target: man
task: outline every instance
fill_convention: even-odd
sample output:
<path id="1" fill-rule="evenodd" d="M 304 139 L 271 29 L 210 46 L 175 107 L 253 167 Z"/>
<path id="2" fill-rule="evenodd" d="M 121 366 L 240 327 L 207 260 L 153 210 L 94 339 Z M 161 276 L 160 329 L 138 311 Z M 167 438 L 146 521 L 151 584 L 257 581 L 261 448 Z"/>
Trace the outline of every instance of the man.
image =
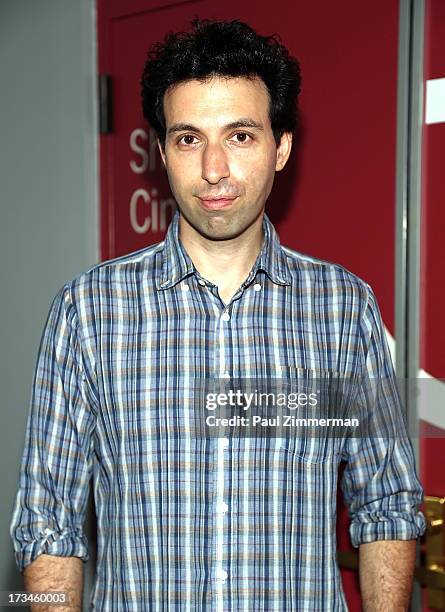
<path id="1" fill-rule="evenodd" d="M 341 267 L 304 256 L 282 246 L 264 208 L 277 171 L 281 171 L 290 156 L 300 81 L 298 64 L 276 40 L 260 36 L 242 22 L 195 21 L 191 32 L 172 35 L 150 52 L 142 78 L 143 112 L 158 134 L 160 151 L 178 207 L 164 242 L 96 266 L 64 286 L 54 300 L 40 347 L 20 483 L 11 528 L 17 561 L 29 590 L 56 589 L 70 593 L 72 609 L 80 609 L 83 561 L 89 558 L 83 528 L 89 479 L 94 478 L 98 539 L 97 575 L 90 609 L 108 612 L 163 610 L 258 611 L 347 610 L 336 561 L 335 523 L 337 476 L 340 460 L 346 463 L 341 486 L 351 515 L 351 540 L 360 551 L 360 576 L 364 610 L 406 610 L 410 599 L 416 539 L 424 531 L 424 516 L 417 510 L 423 494 L 415 472 L 411 447 L 405 435 L 342 437 L 281 435 L 194 435 L 189 423 L 202 413 L 196 395 L 197 381 L 256 380 L 353 380 L 368 409 L 390 421 L 400 410 L 392 366 L 376 301 L 370 286 Z"/>

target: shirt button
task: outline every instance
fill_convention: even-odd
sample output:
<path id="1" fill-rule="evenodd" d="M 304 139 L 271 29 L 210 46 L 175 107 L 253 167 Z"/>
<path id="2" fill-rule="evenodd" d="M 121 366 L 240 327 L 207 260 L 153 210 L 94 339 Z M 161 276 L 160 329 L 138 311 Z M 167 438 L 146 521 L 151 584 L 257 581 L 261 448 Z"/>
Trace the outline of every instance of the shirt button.
<path id="1" fill-rule="evenodd" d="M 259 291 L 261 290 L 261 285 L 259 283 L 255 283 L 253 286 L 254 291 L 258 292 Z"/>
<path id="2" fill-rule="evenodd" d="M 206 286 L 205 280 L 204 282 L 202 279 L 198 279 L 198 284 L 202 286 Z"/>
<path id="3" fill-rule="evenodd" d="M 190 289 L 188 284 L 186 283 L 182 285 L 182 290 L 185 291 L 189 291 L 189 289 Z"/>
<path id="4" fill-rule="evenodd" d="M 216 571 L 216 575 L 218 579 L 224 581 L 227 579 L 228 575 L 227 571 L 223 570 L 225 569 L 219 569 L 219 567 Z"/>
<path id="5" fill-rule="evenodd" d="M 228 321 L 230 320 L 230 316 L 228 312 L 226 311 L 224 311 L 221 317 L 222 320 L 224 321 Z"/>
<path id="6" fill-rule="evenodd" d="M 217 510 L 218 512 L 223 513 L 227 512 L 228 508 L 228 507 L 227 503 L 221 501 L 217 503 Z"/>
<path id="7" fill-rule="evenodd" d="M 227 448 L 229 445 L 229 439 L 227 438 L 221 438 L 221 442 L 222 448 Z"/>

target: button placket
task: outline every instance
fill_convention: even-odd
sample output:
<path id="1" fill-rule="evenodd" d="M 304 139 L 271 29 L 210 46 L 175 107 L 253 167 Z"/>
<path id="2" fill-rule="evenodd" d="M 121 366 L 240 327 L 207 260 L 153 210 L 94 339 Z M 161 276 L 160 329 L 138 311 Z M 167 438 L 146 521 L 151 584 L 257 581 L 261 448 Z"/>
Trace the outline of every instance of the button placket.
<path id="1" fill-rule="evenodd" d="M 230 442 L 228 438 L 217 438 L 217 481 L 215 507 L 216 544 L 215 565 L 216 588 L 218 592 L 217 597 L 217 609 L 223 611 L 223 599 L 221 589 L 227 579 L 228 574 L 224 567 L 224 522 L 228 506 L 224 499 L 224 486 L 225 474 L 226 452 Z"/>
<path id="2" fill-rule="evenodd" d="M 227 544 L 225 536 L 225 528 L 229 506 L 229 500 L 225 499 L 225 483 L 228 461 L 228 451 L 230 444 L 229 437 L 218 438 L 215 445 L 217 456 L 216 482 L 214 515 L 215 527 L 215 541 L 216 549 L 214 557 L 215 561 L 214 569 L 215 573 L 216 609 L 220 612 L 224 612 L 224 589 L 228 576 L 227 569 L 225 565 L 228 561 L 227 556 Z M 230 379 L 230 371 L 231 359 L 227 363 L 226 348 L 229 352 L 232 348 L 226 343 L 228 324 L 231 318 L 229 310 L 230 306 L 226 305 L 223 310 L 219 312 L 219 345 L 217 349 L 219 360 L 217 364 L 218 378 Z"/>

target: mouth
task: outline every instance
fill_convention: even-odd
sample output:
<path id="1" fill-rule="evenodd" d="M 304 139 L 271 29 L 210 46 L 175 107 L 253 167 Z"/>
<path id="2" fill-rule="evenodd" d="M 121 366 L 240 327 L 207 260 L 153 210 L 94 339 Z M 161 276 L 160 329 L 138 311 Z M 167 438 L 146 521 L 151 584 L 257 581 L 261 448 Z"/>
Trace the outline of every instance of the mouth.
<path id="1" fill-rule="evenodd" d="M 200 202 L 203 207 L 209 210 L 217 210 L 228 207 L 236 200 L 238 196 L 234 197 L 229 197 L 213 198 L 206 198 L 198 197 Z"/>

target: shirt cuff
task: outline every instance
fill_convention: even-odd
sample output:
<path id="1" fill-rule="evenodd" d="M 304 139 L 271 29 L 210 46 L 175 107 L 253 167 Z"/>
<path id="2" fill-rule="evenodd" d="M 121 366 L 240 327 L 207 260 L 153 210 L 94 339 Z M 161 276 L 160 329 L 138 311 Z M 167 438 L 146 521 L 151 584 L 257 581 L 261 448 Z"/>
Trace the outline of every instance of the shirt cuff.
<path id="1" fill-rule="evenodd" d="M 21 572 L 41 554 L 46 554 L 65 557 L 78 557 L 85 562 L 89 560 L 88 545 L 88 540 L 81 529 L 68 529 L 61 532 L 47 529 L 42 534 L 41 538 L 32 541 L 28 543 L 19 551 L 15 551 L 15 558 L 17 566 Z"/>
<path id="2" fill-rule="evenodd" d="M 353 547 L 357 548 L 361 544 L 381 540 L 411 540 L 419 538 L 426 531 L 426 522 L 423 513 L 420 511 L 414 514 L 410 514 L 401 512 L 375 512 L 363 514 L 355 517 L 351 523 L 350 528 L 350 534 Z"/>

